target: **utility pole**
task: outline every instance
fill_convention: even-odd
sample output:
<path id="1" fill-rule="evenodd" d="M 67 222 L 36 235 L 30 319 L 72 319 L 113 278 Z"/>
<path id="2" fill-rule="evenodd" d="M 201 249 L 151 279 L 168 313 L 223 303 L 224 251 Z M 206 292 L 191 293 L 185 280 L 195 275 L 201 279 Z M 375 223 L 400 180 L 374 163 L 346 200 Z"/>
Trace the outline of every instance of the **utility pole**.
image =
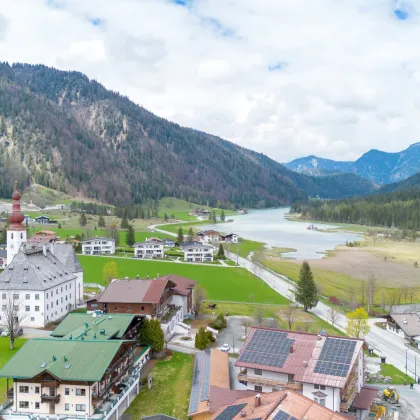
<path id="1" fill-rule="evenodd" d="M 406 363 L 405 365 L 406 371 L 405 373 L 407 377 L 408 362 L 408 349 L 406 349 Z"/>

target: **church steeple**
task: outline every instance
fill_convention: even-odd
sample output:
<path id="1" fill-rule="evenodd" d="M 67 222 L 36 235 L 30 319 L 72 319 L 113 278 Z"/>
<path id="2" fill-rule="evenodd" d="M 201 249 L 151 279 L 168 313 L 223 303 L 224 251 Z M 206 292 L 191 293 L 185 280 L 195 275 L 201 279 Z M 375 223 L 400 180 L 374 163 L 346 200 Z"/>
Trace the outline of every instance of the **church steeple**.
<path id="1" fill-rule="evenodd" d="M 19 191 L 17 186 L 17 182 L 15 182 L 14 187 L 14 191 L 12 195 L 12 211 L 9 217 L 10 224 L 7 231 L 7 264 L 10 264 L 13 258 L 18 252 L 22 243 L 25 243 L 27 238 L 27 234 L 25 226 L 23 224 L 24 216 L 21 212 L 21 208 L 20 201 L 22 195 Z"/>

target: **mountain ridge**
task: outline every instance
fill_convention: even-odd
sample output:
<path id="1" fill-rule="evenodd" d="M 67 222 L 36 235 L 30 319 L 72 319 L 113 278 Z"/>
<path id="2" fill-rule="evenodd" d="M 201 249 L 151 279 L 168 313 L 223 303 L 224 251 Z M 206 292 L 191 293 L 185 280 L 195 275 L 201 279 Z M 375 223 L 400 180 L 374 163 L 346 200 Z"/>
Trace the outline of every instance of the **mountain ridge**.
<path id="1" fill-rule="evenodd" d="M 217 207 L 228 206 L 266 207 L 286 205 L 314 194 L 327 198 L 335 198 L 368 193 L 375 189 L 369 181 L 340 175 L 314 179 L 294 172 L 266 156 L 209 134 L 173 123 L 157 116 L 118 93 L 109 90 L 80 72 L 62 71 L 40 65 L 0 63 L 0 161 L 11 162 L 3 171 L 7 181 L 20 174 L 19 183 L 26 185 L 33 182 L 73 195 L 81 195 L 111 204 L 125 205 L 172 196 L 201 204 L 209 204 Z M 10 194 L 10 187 L 0 182 L 0 195 Z"/>
<path id="2" fill-rule="evenodd" d="M 337 161 L 330 159 L 325 159 L 312 155 L 294 160 L 285 164 L 286 167 L 299 173 L 304 173 L 317 176 L 327 173 L 355 173 L 362 177 L 370 180 L 379 185 L 386 185 L 406 179 L 420 171 L 420 141 L 411 145 L 406 149 L 399 152 L 385 152 L 378 149 L 372 149 L 363 154 L 360 158 L 353 162 L 341 161 Z"/>

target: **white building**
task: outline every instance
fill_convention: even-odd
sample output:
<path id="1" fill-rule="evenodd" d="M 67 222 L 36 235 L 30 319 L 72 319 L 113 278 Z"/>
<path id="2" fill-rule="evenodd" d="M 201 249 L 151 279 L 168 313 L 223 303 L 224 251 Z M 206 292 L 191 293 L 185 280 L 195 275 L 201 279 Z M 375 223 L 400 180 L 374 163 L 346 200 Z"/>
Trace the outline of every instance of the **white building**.
<path id="1" fill-rule="evenodd" d="M 207 231 L 202 231 L 197 233 L 196 235 L 199 240 L 205 242 L 205 243 L 220 242 L 221 240 L 221 233 L 214 230 L 205 230 Z"/>
<path id="2" fill-rule="evenodd" d="M 34 243 L 27 243 L 26 231 L 22 224 L 24 217 L 20 210 L 20 201 L 21 195 L 16 189 L 12 197 L 13 201 L 12 213 L 9 217 L 10 225 L 7 231 L 7 267 L 0 275 L 0 295 L 1 299 L 0 324 L 6 325 L 5 312 L 7 308 L 7 304 L 13 300 L 15 309 L 21 319 L 21 326 L 34 327 L 43 327 L 50 322 L 58 320 L 64 316 L 83 300 L 83 270 L 72 246 L 67 244 L 59 245 L 52 243 L 41 245 Z"/>
<path id="3" fill-rule="evenodd" d="M 0 269 L 5 269 L 7 265 L 7 250 L 4 250 L 0 249 Z"/>
<path id="4" fill-rule="evenodd" d="M 395 334 L 401 338 L 401 342 L 404 342 L 406 340 L 410 342 L 413 341 L 418 342 L 417 337 L 420 336 L 420 313 L 393 313 L 389 315 L 387 325 L 387 330 Z"/>
<path id="5" fill-rule="evenodd" d="M 364 386 L 363 340 L 338 337 L 330 337 L 313 334 L 261 328 L 252 328 L 247 340 L 242 349 L 236 364 L 238 371 L 238 380 L 245 389 L 261 392 L 270 392 L 285 388 L 292 389 L 301 393 L 306 397 L 336 412 L 352 412 L 356 413 L 358 408 L 351 406 L 355 398 L 360 393 L 368 393 Z"/>
<path id="6" fill-rule="evenodd" d="M 82 241 L 82 255 L 111 255 L 115 254 L 115 240 L 110 238 L 99 237 L 90 238 Z"/>
<path id="7" fill-rule="evenodd" d="M 238 243 L 239 241 L 239 235 L 232 233 L 228 233 L 230 234 L 222 235 L 221 236 L 221 241 L 229 243 Z"/>
<path id="8" fill-rule="evenodd" d="M 208 244 L 203 244 L 199 242 L 195 242 L 191 243 L 186 243 L 182 245 L 182 249 L 184 253 L 184 262 L 212 262 L 214 258 L 214 250 L 215 250 L 213 246 Z"/>
<path id="9" fill-rule="evenodd" d="M 164 246 L 165 248 L 164 242 L 158 239 L 153 238 L 139 243 L 134 243 L 134 256 L 137 258 L 147 259 L 164 258 L 165 255 L 164 250 Z"/>

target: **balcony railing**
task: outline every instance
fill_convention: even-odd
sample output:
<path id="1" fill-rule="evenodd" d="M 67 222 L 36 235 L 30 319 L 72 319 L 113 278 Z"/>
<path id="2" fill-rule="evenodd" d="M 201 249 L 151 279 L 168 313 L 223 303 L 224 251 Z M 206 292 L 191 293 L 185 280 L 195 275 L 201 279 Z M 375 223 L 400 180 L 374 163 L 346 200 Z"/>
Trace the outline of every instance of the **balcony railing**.
<path id="1" fill-rule="evenodd" d="M 7 390 L 7 398 L 9 399 L 13 399 L 14 395 L 14 390 L 15 389 L 11 388 Z"/>
<path id="2" fill-rule="evenodd" d="M 54 395 L 54 396 L 46 394 L 42 394 L 41 397 L 41 403 L 53 403 L 58 404 L 60 401 L 60 394 Z"/>
<path id="3" fill-rule="evenodd" d="M 291 382 L 286 382 L 274 379 L 270 379 L 262 377 L 256 377 L 252 376 L 252 377 L 245 374 L 238 374 L 238 380 L 242 382 L 249 382 L 253 384 L 260 385 L 275 387 L 283 387 L 295 390 L 302 391 L 303 387 L 303 383 Z"/>
<path id="4" fill-rule="evenodd" d="M 44 380 L 46 381 L 41 381 L 41 385 L 42 387 L 57 388 L 59 385 L 58 381 L 54 380 Z"/>

